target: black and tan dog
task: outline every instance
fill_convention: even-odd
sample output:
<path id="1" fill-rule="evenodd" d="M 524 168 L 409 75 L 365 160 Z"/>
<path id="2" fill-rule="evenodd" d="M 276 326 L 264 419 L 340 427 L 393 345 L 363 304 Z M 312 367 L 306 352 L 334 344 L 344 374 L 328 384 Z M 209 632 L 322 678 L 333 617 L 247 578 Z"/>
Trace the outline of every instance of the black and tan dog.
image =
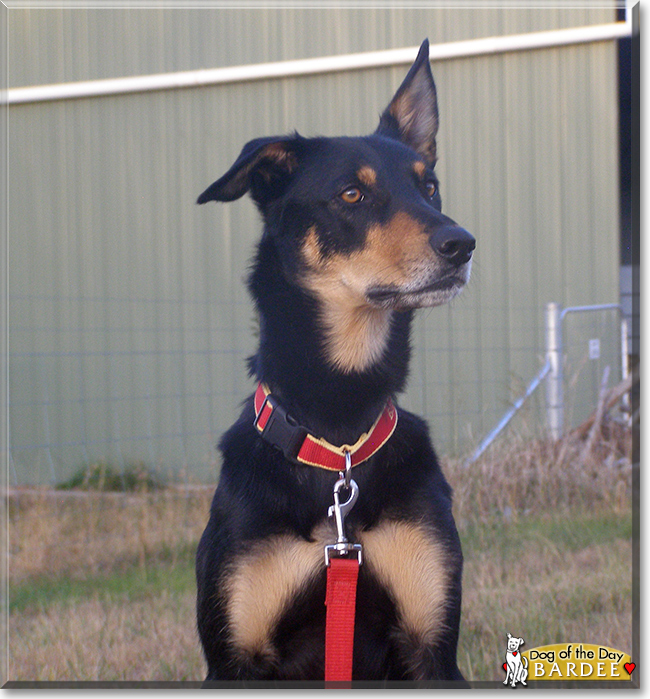
<path id="1" fill-rule="evenodd" d="M 249 365 L 260 386 L 220 443 L 223 459 L 220 480 L 197 555 L 198 627 L 208 665 L 208 680 L 323 680 L 326 569 L 322 549 L 337 537 L 328 510 L 347 449 L 360 496 L 347 519 L 349 538 L 363 546 L 363 563 L 359 572 L 354 639 L 353 680 L 462 680 L 456 659 L 461 601 L 462 554 L 451 510 L 451 492 L 436 459 L 424 421 L 391 403 L 405 387 L 410 353 L 409 332 L 414 309 L 442 304 L 455 297 L 469 279 L 474 237 L 443 214 L 434 167 L 436 162 L 437 100 L 425 41 L 413 66 L 370 136 L 333 138 L 271 137 L 248 142 L 232 168 L 201 195 L 198 202 L 235 200 L 249 192 L 263 215 L 264 229 L 248 284 L 260 317 L 260 348 Z M 372 445 L 378 422 L 383 425 L 383 446 Z"/>

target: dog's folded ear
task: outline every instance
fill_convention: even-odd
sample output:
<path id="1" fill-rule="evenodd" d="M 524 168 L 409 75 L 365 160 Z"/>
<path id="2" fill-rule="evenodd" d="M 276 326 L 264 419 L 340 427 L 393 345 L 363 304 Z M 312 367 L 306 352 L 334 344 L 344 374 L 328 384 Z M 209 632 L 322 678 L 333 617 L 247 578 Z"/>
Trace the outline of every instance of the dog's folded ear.
<path id="1" fill-rule="evenodd" d="M 392 100 L 382 115 L 376 133 L 400 140 L 413 149 L 432 166 L 436 160 L 436 145 L 435 138 L 438 128 L 438 112 L 436 90 L 429 62 L 429 42 L 425 39 L 421 46 L 415 61 Z"/>
<path id="2" fill-rule="evenodd" d="M 303 138 L 296 134 L 292 136 L 279 136 L 254 139 L 245 145 L 233 166 L 219 179 L 207 188 L 197 199 L 197 203 L 201 204 L 211 201 L 227 202 L 240 198 L 250 190 L 253 197 L 258 204 L 263 205 L 280 194 L 298 163 L 298 144 Z"/>

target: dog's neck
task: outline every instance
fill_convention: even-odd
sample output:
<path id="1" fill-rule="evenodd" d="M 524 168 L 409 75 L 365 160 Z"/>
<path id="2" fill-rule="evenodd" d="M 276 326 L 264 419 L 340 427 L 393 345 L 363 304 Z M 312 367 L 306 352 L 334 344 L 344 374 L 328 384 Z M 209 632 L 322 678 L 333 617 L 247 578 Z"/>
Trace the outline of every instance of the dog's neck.
<path id="1" fill-rule="evenodd" d="M 250 361 L 251 373 L 259 380 L 266 383 L 292 417 L 309 430 L 335 444 L 354 443 L 362 433 L 368 430 L 383 409 L 388 398 L 402 391 L 406 382 L 410 352 L 409 339 L 412 311 L 392 312 L 386 316 L 388 328 L 377 327 L 378 332 L 384 331 L 383 351 L 374 353 L 373 360 L 361 371 L 342 369 L 331 359 L 332 327 L 326 320 L 327 312 L 314 295 L 289 280 L 282 269 L 272 241 L 262 240 L 248 285 L 259 313 L 260 329 L 259 351 Z M 337 347 L 337 353 L 352 357 L 362 353 L 356 344 L 373 329 L 365 327 L 359 333 L 349 332 L 346 341 L 342 336 Z"/>

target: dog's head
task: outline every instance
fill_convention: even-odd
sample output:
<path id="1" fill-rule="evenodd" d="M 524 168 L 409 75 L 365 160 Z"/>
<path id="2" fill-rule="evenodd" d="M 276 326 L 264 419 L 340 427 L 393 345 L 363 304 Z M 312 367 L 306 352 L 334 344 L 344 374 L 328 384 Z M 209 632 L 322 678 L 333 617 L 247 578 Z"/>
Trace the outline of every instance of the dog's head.
<path id="1" fill-rule="evenodd" d="M 202 193 L 197 202 L 234 200 L 249 192 L 265 219 L 264 240 L 274 244 L 286 278 L 318 299 L 332 340 L 342 346 L 363 343 L 376 345 L 363 361 L 334 359 L 334 364 L 358 369 L 368 365 L 381 350 L 388 327 L 385 312 L 440 305 L 454 297 L 469 280 L 474 238 L 441 212 L 441 200 L 435 173 L 438 118 L 436 91 L 428 59 L 428 41 L 424 42 L 411 69 L 382 115 L 376 132 L 366 137 L 304 138 L 299 135 L 259 138 L 247 143 L 231 169 Z M 370 330 L 363 337 L 354 332 L 360 326 Z"/>
<path id="2" fill-rule="evenodd" d="M 457 294 L 469 278 L 474 238 L 441 213 L 441 201 L 435 172 L 438 117 L 436 91 L 428 59 L 428 41 L 424 42 L 405 80 L 382 115 L 378 129 L 371 136 L 356 138 L 304 138 L 299 136 L 259 138 L 248 143 L 231 169 L 201 194 L 197 202 L 236 200 L 249 191 L 265 218 L 265 234 L 276 238 L 285 266 L 299 282 L 312 288 L 340 286 L 348 290 L 350 302 L 385 308 L 412 308 L 442 304 Z"/>
<path id="3" fill-rule="evenodd" d="M 508 652 L 518 651 L 519 647 L 524 644 L 524 638 L 517 638 L 512 636 L 508 632 L 507 650 Z"/>

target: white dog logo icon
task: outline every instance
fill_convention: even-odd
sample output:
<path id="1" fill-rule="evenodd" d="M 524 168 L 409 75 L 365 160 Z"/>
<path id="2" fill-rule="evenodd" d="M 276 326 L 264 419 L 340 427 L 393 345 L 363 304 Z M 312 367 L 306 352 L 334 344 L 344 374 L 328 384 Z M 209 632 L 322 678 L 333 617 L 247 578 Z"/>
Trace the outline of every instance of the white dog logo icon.
<path id="1" fill-rule="evenodd" d="M 503 684 L 508 684 L 509 680 L 513 688 L 518 681 L 525 687 L 528 674 L 528 661 L 526 657 L 522 658 L 519 648 L 524 644 L 524 639 L 512 637 L 510 633 L 507 633 L 508 639 L 506 653 L 506 661 L 503 668 L 506 669 L 506 678 Z"/>

